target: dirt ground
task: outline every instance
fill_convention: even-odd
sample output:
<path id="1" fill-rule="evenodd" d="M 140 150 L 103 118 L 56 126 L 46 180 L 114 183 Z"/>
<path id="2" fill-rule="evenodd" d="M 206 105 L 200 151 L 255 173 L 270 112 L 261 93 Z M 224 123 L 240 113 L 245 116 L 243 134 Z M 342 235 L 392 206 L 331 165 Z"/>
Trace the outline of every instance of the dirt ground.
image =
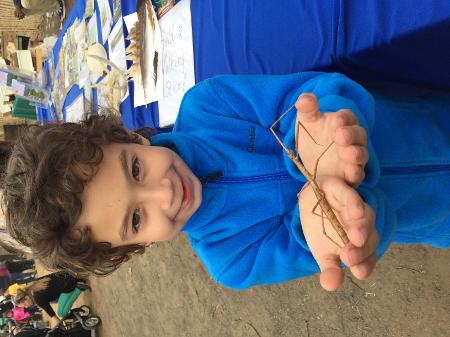
<path id="1" fill-rule="evenodd" d="M 394 245 L 381 260 L 373 276 L 366 282 L 354 281 L 347 275 L 345 286 L 335 293 L 328 293 L 320 288 L 317 277 L 296 280 L 283 284 L 255 288 L 240 292 L 230 290 L 222 287 L 211 280 L 190 248 L 187 239 L 183 236 L 172 242 L 150 248 L 144 255 L 135 257 L 110 276 L 91 280 L 93 290 L 88 299 L 103 322 L 99 331 L 101 337 L 136 337 L 140 336 L 171 337 L 271 337 L 292 336 L 307 337 L 322 336 L 339 337 L 343 336 L 442 337 L 450 335 L 450 250 L 438 250 L 416 245 L 406 246 Z"/>
<path id="2" fill-rule="evenodd" d="M 438 250 L 420 246 L 404 246 L 394 245 L 381 260 L 373 276 L 366 282 L 354 281 L 347 275 L 344 287 L 333 294 L 320 289 L 317 276 L 277 285 L 255 288 L 240 292 L 233 291 L 222 287 L 211 280 L 190 248 L 186 238 L 182 236 L 175 241 L 150 248 L 145 255 L 135 257 L 109 277 L 91 279 L 92 292 L 83 294 L 81 301 L 90 304 L 103 321 L 98 333 L 102 337 L 280 337 L 284 336 L 313 337 L 321 336 L 338 337 L 344 336 L 397 337 L 441 337 L 450 336 L 450 250 Z M 69 10 L 74 0 L 66 0 Z"/>

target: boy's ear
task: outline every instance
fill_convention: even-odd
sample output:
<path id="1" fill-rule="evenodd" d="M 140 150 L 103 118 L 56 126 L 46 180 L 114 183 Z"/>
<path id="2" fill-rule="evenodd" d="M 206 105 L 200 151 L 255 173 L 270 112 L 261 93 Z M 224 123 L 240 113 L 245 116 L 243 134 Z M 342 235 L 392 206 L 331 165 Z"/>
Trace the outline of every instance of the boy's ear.
<path id="1" fill-rule="evenodd" d="M 128 133 L 134 135 L 138 136 L 138 137 L 141 141 L 143 145 L 150 145 L 150 141 L 146 138 L 139 134 L 132 131 L 128 131 Z"/>

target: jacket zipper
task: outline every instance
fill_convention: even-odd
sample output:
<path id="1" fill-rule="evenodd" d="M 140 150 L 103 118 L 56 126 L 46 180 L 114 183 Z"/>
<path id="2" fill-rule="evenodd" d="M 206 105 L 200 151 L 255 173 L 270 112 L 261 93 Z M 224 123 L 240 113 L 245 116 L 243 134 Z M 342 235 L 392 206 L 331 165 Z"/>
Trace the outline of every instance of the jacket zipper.
<path id="1" fill-rule="evenodd" d="M 381 167 L 381 175 L 413 174 L 429 173 L 442 172 L 450 172 L 450 164 L 443 164 L 441 165 L 425 165 L 421 166 L 399 167 Z M 289 179 L 293 178 L 287 173 L 283 172 L 281 173 L 277 173 L 262 175 L 243 177 L 221 176 L 213 180 L 208 182 L 208 184 L 221 183 L 237 183 L 235 184 L 241 183 L 258 182 Z"/>
<path id="2" fill-rule="evenodd" d="M 283 180 L 287 179 L 292 178 L 288 173 L 272 173 L 274 174 L 259 175 L 255 176 L 241 177 L 236 177 L 222 176 L 215 179 L 209 182 L 207 183 L 209 184 L 220 183 L 241 183 L 258 182 L 278 180 Z"/>
<path id="3" fill-rule="evenodd" d="M 381 167 L 381 175 L 387 175 L 408 174 L 418 174 L 425 173 L 446 172 L 446 171 L 450 172 L 450 164 L 443 164 L 439 165 L 424 165 L 420 166 L 400 167 Z"/>

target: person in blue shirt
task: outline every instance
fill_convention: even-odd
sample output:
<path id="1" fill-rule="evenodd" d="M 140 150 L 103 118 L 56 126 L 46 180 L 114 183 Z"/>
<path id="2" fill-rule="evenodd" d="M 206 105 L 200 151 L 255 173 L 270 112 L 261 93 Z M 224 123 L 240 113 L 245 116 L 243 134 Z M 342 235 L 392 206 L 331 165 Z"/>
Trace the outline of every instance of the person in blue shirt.
<path id="1" fill-rule="evenodd" d="M 450 96 L 444 92 L 400 86 L 395 90 L 380 83 L 371 87 L 371 93 L 342 74 L 306 72 L 282 76 L 221 76 L 199 83 L 185 95 L 173 132 L 151 136 L 150 141 L 124 129 L 118 121 L 111 118 L 91 119 L 79 124 L 32 126 L 22 133 L 15 145 L 7 166 L 2 189 L 7 228 L 14 239 L 27 247 L 50 268 L 60 267 L 102 274 L 110 273 L 134 254 L 142 252 L 149 243 L 169 240 L 182 232 L 187 235 L 193 249 L 213 278 L 223 285 L 236 289 L 281 282 L 319 272 L 321 285 L 329 291 L 338 288 L 343 282 L 342 268 L 346 266 L 357 279 L 366 279 L 372 272 L 376 263 L 392 242 L 421 243 L 438 247 L 448 247 L 450 242 L 450 116 Z M 321 158 L 317 167 L 317 182 L 347 232 L 349 242 L 344 245 L 325 220 L 326 231 L 338 246 L 323 234 L 320 208 L 313 212 L 317 200 L 311 188 L 269 130 L 278 117 L 294 105 L 298 108 L 290 111 L 274 129 L 289 149 L 297 150 L 305 167 L 313 173 L 316 161 L 329 143 L 335 142 Z M 297 127 L 297 120 L 301 121 L 308 133 Z"/>
<path id="2" fill-rule="evenodd" d="M 49 12 L 57 12 L 62 22 L 65 16 L 65 7 L 64 0 L 13 0 L 15 8 L 14 14 L 17 19 L 22 20 L 25 16 L 38 15 L 43 15 Z"/>

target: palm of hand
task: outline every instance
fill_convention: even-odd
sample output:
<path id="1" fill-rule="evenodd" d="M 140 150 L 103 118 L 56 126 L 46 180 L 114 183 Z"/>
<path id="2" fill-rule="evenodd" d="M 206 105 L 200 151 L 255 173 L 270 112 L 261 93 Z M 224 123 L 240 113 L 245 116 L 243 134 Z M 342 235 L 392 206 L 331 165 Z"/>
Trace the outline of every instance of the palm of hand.
<path id="1" fill-rule="evenodd" d="M 368 159 L 368 154 L 366 146 L 366 136 L 365 131 L 358 123 L 356 116 L 349 110 L 341 110 L 331 113 L 320 113 L 316 97 L 311 94 L 303 94 L 295 104 L 298 111 L 296 122 L 296 134 L 297 150 L 304 165 L 309 172 L 314 176 L 316 164 L 317 164 L 317 176 L 323 176 L 327 175 L 341 178 L 351 185 L 356 186 L 360 184 L 364 178 L 364 166 Z"/>
<path id="2" fill-rule="evenodd" d="M 366 279 L 371 273 L 375 265 L 375 251 L 378 241 L 378 237 L 375 227 L 375 215 L 373 211 L 361 198 L 358 193 L 341 179 L 334 177 L 326 176 L 316 179 L 335 214 L 347 232 L 350 242 L 341 248 L 337 245 L 343 245 L 339 237 L 330 224 L 321 214 L 320 207 L 316 208 L 315 215 L 312 211 L 317 203 L 317 198 L 312 188 L 306 188 L 299 195 L 299 204 L 300 218 L 303 232 L 311 253 L 321 269 L 320 282 L 323 288 L 327 290 L 335 290 L 343 283 L 343 272 L 340 268 L 341 261 L 347 265 L 354 276 L 360 279 Z"/>
<path id="3" fill-rule="evenodd" d="M 306 188 L 299 194 L 299 210 L 303 233 L 311 253 L 320 266 L 321 270 L 321 283 L 324 288 L 328 290 L 335 290 L 342 282 L 342 273 L 339 268 L 339 256 L 341 248 L 337 246 L 334 242 L 341 244 L 340 239 L 327 220 L 321 217 L 320 207 L 316 207 L 316 215 L 312 211 L 317 203 L 317 199 L 312 188 Z M 322 261 L 334 262 L 337 267 L 327 271 L 322 267 Z M 344 212 L 334 209 L 335 214 L 341 223 L 345 216 Z M 322 277 L 328 278 L 324 283 Z M 334 274 L 334 278 L 329 276 Z M 326 236 L 327 234 L 333 241 Z M 324 236 L 324 228 L 326 232 Z"/>
<path id="4" fill-rule="evenodd" d="M 302 162 L 308 171 L 314 175 L 315 166 L 317 161 L 319 160 L 317 168 L 317 176 L 321 176 L 325 175 L 336 176 L 344 178 L 344 165 L 339 159 L 337 148 L 336 144 L 332 144 L 330 148 L 326 148 L 334 141 L 333 136 L 334 132 L 331 128 L 331 115 L 327 113 L 328 114 L 321 114 L 318 119 L 311 122 L 305 121 L 302 122 L 304 129 L 298 124 L 300 121 L 298 116 L 296 122 L 298 132 L 297 137 L 297 151 L 299 154 Z"/>

